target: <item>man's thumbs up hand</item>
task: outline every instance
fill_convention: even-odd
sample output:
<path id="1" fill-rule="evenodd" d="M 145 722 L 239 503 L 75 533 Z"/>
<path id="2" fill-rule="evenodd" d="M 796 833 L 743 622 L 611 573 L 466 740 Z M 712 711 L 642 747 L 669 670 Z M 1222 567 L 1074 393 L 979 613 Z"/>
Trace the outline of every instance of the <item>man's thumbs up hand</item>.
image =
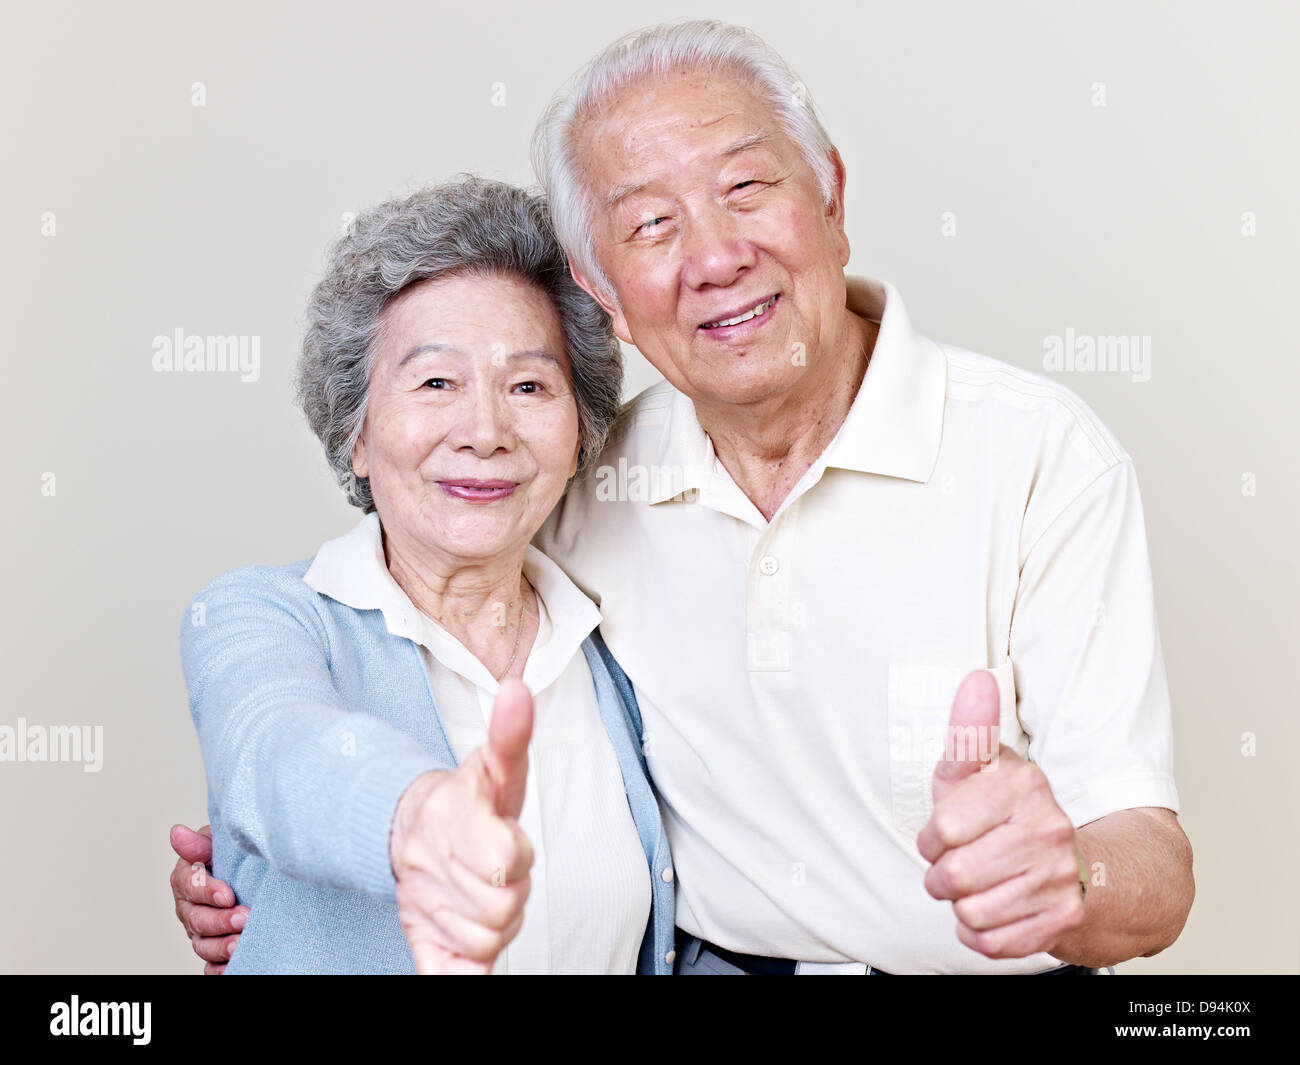
<path id="1" fill-rule="evenodd" d="M 996 681 L 989 671 L 979 670 L 969 674 L 959 687 L 954 698 L 943 754 L 935 769 L 932 784 L 933 801 L 936 806 L 961 781 L 974 774 L 998 752 L 998 729 L 1000 714 L 1000 696 Z"/>
<path id="2" fill-rule="evenodd" d="M 917 838 L 918 852 L 932 865 L 925 877 L 925 888 L 933 898 L 953 901 L 957 938 L 968 947 L 991 958 L 1025 957 L 1051 948 L 1085 921 L 1073 824 L 1055 800 L 1044 772 L 997 741 L 1001 696 L 992 674 L 981 669 L 965 677 L 954 698 L 943 755 L 936 766 L 932 780 L 933 812 Z M 996 758 L 988 773 L 978 770 Z"/>
<path id="3" fill-rule="evenodd" d="M 498 955 L 519 932 L 529 891 L 534 848 L 517 823 L 524 804 L 534 712 L 532 696 L 522 683 L 512 679 L 502 682 L 495 699 L 486 744 L 469 755 L 455 771 L 432 771 L 418 776 L 398 801 L 389 846 L 403 928 L 419 973 L 488 973 Z"/>

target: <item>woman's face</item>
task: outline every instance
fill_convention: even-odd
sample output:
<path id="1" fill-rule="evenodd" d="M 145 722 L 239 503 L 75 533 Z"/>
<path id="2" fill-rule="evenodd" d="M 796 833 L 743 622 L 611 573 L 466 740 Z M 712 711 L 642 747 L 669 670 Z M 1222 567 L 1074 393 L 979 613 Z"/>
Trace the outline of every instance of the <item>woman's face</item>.
<path id="1" fill-rule="evenodd" d="M 386 537 L 416 550 L 426 550 L 452 562 L 481 562 L 521 554 L 560 498 L 577 465 L 580 444 L 578 415 L 560 318 L 544 292 L 515 278 L 458 276 L 417 283 L 399 294 L 382 312 L 363 428 L 352 458 L 356 475 L 367 477 Z"/>

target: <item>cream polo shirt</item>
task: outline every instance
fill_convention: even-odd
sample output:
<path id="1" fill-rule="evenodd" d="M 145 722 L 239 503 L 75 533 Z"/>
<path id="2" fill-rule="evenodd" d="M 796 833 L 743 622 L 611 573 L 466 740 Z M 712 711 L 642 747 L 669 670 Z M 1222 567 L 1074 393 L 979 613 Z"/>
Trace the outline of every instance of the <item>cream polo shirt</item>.
<path id="1" fill-rule="evenodd" d="M 546 555 L 530 545 L 522 568 L 538 594 L 540 626 L 522 678 L 534 696 L 534 732 L 529 751 L 528 785 L 520 823 L 534 847 L 535 856 L 523 927 L 494 966 L 494 973 L 634 973 L 650 910 L 651 892 L 645 857 L 628 804 L 617 758 L 601 720 L 593 680 L 581 644 L 600 622 L 599 611 Z M 420 646 L 442 723 L 458 763 L 485 742 L 498 682 L 466 647 L 412 604 L 385 566 L 378 514 L 370 513 L 347 534 L 323 545 L 303 579 L 311 588 L 356 609 L 380 609 L 390 634 L 410 639 Z"/>
<path id="2" fill-rule="evenodd" d="M 1128 807 L 1179 807 L 1172 770 L 1171 721 L 1137 481 L 1130 458 L 1080 398 L 1052 380 L 915 333 L 897 291 L 887 283 L 853 279 L 848 306 L 881 325 L 867 373 L 839 433 L 768 523 L 718 461 L 689 399 L 661 382 L 629 404 L 599 462 L 578 481 L 534 541 L 600 605 L 604 639 L 633 682 L 645 724 L 644 744 L 674 856 L 678 926 L 730 950 L 821 963 L 867 962 L 889 972 L 1033 972 L 1061 964 L 1044 953 L 1016 960 L 990 960 L 958 942 L 952 905 L 929 897 L 915 838 L 931 812 L 931 779 L 957 683 L 972 668 L 992 669 L 1002 692 L 1001 740 L 1039 764 L 1075 826 Z"/>

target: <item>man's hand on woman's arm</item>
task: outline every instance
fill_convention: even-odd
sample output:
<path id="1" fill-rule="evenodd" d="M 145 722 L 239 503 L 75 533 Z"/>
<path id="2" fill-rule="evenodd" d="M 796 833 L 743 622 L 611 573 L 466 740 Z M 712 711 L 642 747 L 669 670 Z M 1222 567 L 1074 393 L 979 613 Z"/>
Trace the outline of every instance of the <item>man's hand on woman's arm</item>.
<path id="1" fill-rule="evenodd" d="M 234 950 L 249 913 L 248 906 L 235 906 L 235 895 L 229 885 L 211 875 L 212 844 L 210 826 L 203 826 L 197 833 L 180 824 L 172 827 L 170 835 L 171 846 L 179 858 L 171 873 L 171 884 L 175 901 L 175 912 L 191 941 L 194 952 L 205 962 L 204 973 L 208 975 L 221 974 Z"/>

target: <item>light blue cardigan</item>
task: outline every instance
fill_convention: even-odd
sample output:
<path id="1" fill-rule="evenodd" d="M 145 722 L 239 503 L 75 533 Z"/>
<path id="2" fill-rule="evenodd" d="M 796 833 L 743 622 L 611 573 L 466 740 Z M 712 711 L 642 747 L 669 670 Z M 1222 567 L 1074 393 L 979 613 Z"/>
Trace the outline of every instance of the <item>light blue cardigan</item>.
<path id="1" fill-rule="evenodd" d="M 316 592 L 301 580 L 312 560 L 284 566 L 248 566 L 223 575 L 197 594 L 181 624 L 182 661 L 207 776 L 215 875 L 229 883 L 252 912 L 226 973 L 414 973 L 414 965 L 399 919 L 388 846 L 397 799 L 416 776 L 430 769 L 452 769 L 457 764 L 437 710 L 418 644 L 388 632 L 380 610 L 357 610 Z M 617 756 L 628 802 L 647 861 L 653 905 L 638 959 L 638 973 L 670 974 L 674 932 L 673 885 L 663 879 L 670 862 L 667 840 L 642 753 L 640 716 L 632 687 L 595 630 L 583 645 L 595 686 L 600 713 Z"/>

